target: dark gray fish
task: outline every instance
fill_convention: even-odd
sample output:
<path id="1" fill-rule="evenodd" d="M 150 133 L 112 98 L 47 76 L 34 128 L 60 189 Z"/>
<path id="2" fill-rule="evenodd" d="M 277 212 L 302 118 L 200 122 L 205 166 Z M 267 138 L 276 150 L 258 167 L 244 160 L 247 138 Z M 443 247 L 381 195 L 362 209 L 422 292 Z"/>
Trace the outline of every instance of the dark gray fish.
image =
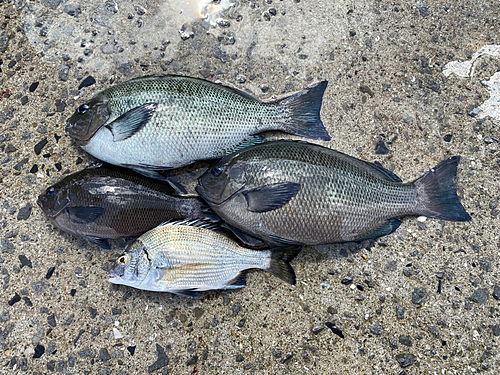
<path id="1" fill-rule="evenodd" d="M 395 175 L 378 164 L 365 162 L 327 148 L 303 142 L 289 141 L 277 141 L 247 148 L 224 158 L 201 177 L 197 191 L 227 224 L 251 235 L 259 237 L 267 241 L 313 245 L 374 239 L 392 233 L 402 222 L 396 218 L 408 215 L 419 215 L 446 220 L 467 221 L 471 219 L 461 204 L 455 190 L 456 167 L 461 157 L 457 156 L 444 161 L 414 182 L 404 183 Z"/>
<path id="2" fill-rule="evenodd" d="M 154 171 L 185 166 L 197 160 L 219 158 L 239 148 L 263 142 L 263 138 L 255 135 L 266 131 L 277 130 L 314 139 L 329 140 L 329 136 L 320 119 L 320 110 L 324 91 L 327 85 L 326 81 L 315 84 L 293 95 L 274 102 L 262 102 L 243 92 L 204 80 L 178 76 L 149 76 L 135 79 L 113 86 L 103 91 L 78 108 L 74 115 L 68 119 L 67 132 L 83 149 L 98 158 L 109 163 L 134 169 L 146 175 L 159 177 Z"/>
<path id="3" fill-rule="evenodd" d="M 145 178 L 129 170 L 110 166 L 87 169 L 68 176 L 53 186 L 49 187 L 38 199 L 38 204 L 56 227 L 72 235 L 81 236 L 89 242 L 106 249 L 110 248 L 107 239 L 115 239 L 123 237 L 136 237 L 164 222 L 171 220 L 210 218 L 216 221 L 217 217 L 202 201 L 196 198 L 183 199 L 175 196 L 175 191 L 169 184 Z"/>

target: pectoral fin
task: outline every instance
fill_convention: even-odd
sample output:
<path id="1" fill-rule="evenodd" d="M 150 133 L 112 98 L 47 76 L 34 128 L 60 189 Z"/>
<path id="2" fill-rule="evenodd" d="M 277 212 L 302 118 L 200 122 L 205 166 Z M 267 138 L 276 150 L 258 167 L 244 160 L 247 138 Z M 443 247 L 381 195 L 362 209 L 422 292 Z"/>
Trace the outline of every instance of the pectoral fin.
<path id="1" fill-rule="evenodd" d="M 278 209 L 286 204 L 297 194 L 300 189 L 301 185 L 297 183 L 279 183 L 257 188 L 243 193 L 247 201 L 249 211 L 261 213 Z"/>
<path id="2" fill-rule="evenodd" d="M 68 213 L 71 221 L 82 224 L 85 224 L 93 222 L 99 218 L 103 214 L 105 209 L 103 207 L 83 206 L 75 207 L 67 208 Z"/>
<path id="3" fill-rule="evenodd" d="M 106 239 L 93 237 L 84 236 L 83 238 L 88 242 L 91 244 L 99 247 L 106 250 L 111 250 L 111 247 Z"/>
<path id="4" fill-rule="evenodd" d="M 123 141 L 132 136 L 144 127 L 149 121 L 157 109 L 158 103 L 147 103 L 128 111 L 106 126 L 112 131 L 114 143 L 115 142 Z"/>

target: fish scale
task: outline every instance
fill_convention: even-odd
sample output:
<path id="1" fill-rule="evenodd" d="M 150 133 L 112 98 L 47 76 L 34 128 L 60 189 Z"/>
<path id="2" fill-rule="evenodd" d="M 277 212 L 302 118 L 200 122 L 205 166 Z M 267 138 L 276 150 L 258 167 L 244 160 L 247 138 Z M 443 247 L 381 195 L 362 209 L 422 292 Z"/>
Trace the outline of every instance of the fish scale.
<path id="1" fill-rule="evenodd" d="M 390 172 L 378 166 L 351 157 L 336 151 L 316 145 L 293 141 L 277 141 L 251 147 L 237 152 L 223 159 L 204 174 L 200 179 L 200 185 L 197 190 L 217 214 L 231 226 L 269 241 L 287 242 L 312 245 L 352 241 L 364 238 L 371 238 L 390 233 L 401 223 L 392 219 L 408 215 L 421 215 L 460 221 L 471 220 L 460 204 L 453 183 L 459 158 L 451 158 L 436 167 L 440 174 L 444 174 L 441 182 L 434 169 L 413 183 L 404 184 Z M 282 203 L 270 187 L 279 185 L 300 186 L 298 190 Z M 269 202 L 276 202 L 272 209 L 252 209 L 250 205 L 261 200 L 265 208 Z M 265 190 L 270 189 L 267 196 Z"/>
<path id="2" fill-rule="evenodd" d="M 318 83 L 292 96 L 273 102 L 262 102 L 240 91 L 199 79 L 176 76 L 151 76 L 120 83 L 105 90 L 80 107 L 68 121 L 67 132 L 90 154 L 112 164 L 147 170 L 174 168 L 187 165 L 197 160 L 216 158 L 226 154 L 243 144 L 250 144 L 263 141 L 253 136 L 272 129 L 317 139 L 330 140 L 319 117 L 323 93 L 327 82 Z"/>

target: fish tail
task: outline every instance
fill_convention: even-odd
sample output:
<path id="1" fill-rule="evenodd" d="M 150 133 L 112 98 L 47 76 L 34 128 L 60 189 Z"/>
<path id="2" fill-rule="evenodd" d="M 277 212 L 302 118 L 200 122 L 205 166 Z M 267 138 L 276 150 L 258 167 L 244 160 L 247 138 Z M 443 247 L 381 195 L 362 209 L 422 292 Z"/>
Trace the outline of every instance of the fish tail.
<path id="1" fill-rule="evenodd" d="M 290 134 L 302 136 L 308 138 L 328 141 L 331 139 L 320 118 L 320 111 L 324 92 L 327 86 L 327 81 L 322 81 L 311 86 L 293 95 L 283 99 L 278 104 L 288 116 L 284 120 L 284 125 L 281 130 Z"/>
<path id="2" fill-rule="evenodd" d="M 460 202 L 456 191 L 455 180 L 456 180 L 457 166 L 460 160 L 460 156 L 454 156 L 440 163 L 414 182 L 417 193 L 417 214 L 439 219 L 453 221 L 468 221 L 472 219 Z"/>
<path id="3" fill-rule="evenodd" d="M 295 247 L 277 248 L 270 250 L 270 262 L 269 267 L 265 269 L 267 271 L 273 274 L 289 284 L 295 285 L 296 281 L 295 273 L 289 262 L 291 262 L 296 255 L 301 251 L 302 247 L 293 246 Z"/>

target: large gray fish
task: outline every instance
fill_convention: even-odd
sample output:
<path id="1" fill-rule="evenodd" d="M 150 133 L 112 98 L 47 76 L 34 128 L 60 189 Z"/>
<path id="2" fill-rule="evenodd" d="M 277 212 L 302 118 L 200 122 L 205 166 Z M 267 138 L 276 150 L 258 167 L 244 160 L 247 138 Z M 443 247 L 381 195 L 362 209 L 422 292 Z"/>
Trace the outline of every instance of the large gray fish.
<path id="1" fill-rule="evenodd" d="M 201 177 L 197 191 L 209 204 L 216 213 L 231 226 L 247 233 L 270 241 L 314 245 L 374 239 L 392 233 L 402 222 L 396 218 L 408 215 L 419 215 L 453 221 L 467 221 L 471 219 L 460 203 L 454 185 L 459 157 L 453 157 L 441 163 L 414 182 L 404 183 L 395 175 L 378 164 L 365 162 L 321 146 L 295 141 L 277 141 L 247 148 L 224 158 Z"/>
<path id="2" fill-rule="evenodd" d="M 257 251 L 244 248 L 220 233 L 213 231 L 203 223 L 191 222 L 180 222 L 161 225 L 138 238 L 123 255 L 118 258 L 114 267 L 109 274 L 111 283 L 126 285 L 143 290 L 167 292 L 194 297 L 200 296 L 198 292 L 219 289 L 232 289 L 241 288 L 246 285 L 246 271 L 250 269 L 262 269 L 270 272 L 290 284 L 295 284 L 295 274 L 289 262 L 300 252 L 300 248 L 282 248 L 271 250 Z"/>
<path id="3" fill-rule="evenodd" d="M 262 102 L 241 91 L 199 79 L 177 76 L 148 76 L 118 84 L 103 91 L 78 108 L 74 115 L 68 119 L 67 132 L 85 151 L 106 162 L 135 169 L 147 175 L 159 177 L 154 171 L 188 165 L 197 160 L 221 157 L 238 148 L 262 142 L 263 138 L 255 135 L 266 131 L 277 130 L 314 139 L 329 140 L 330 138 L 319 117 L 323 94 L 327 85 L 326 81 L 315 84 L 296 94 L 274 102 Z"/>
<path id="4" fill-rule="evenodd" d="M 136 237 L 164 222 L 173 220 L 207 218 L 218 219 L 208 207 L 197 198 L 184 199 L 174 196 L 175 191 L 170 185 L 145 178 L 128 170 L 110 166 L 83 170 L 68 176 L 53 186 L 49 187 L 38 199 L 38 203 L 54 225 L 60 229 L 72 235 L 81 236 L 89 242 L 106 249 L 110 248 L 107 239 L 116 239 L 122 237 Z"/>

